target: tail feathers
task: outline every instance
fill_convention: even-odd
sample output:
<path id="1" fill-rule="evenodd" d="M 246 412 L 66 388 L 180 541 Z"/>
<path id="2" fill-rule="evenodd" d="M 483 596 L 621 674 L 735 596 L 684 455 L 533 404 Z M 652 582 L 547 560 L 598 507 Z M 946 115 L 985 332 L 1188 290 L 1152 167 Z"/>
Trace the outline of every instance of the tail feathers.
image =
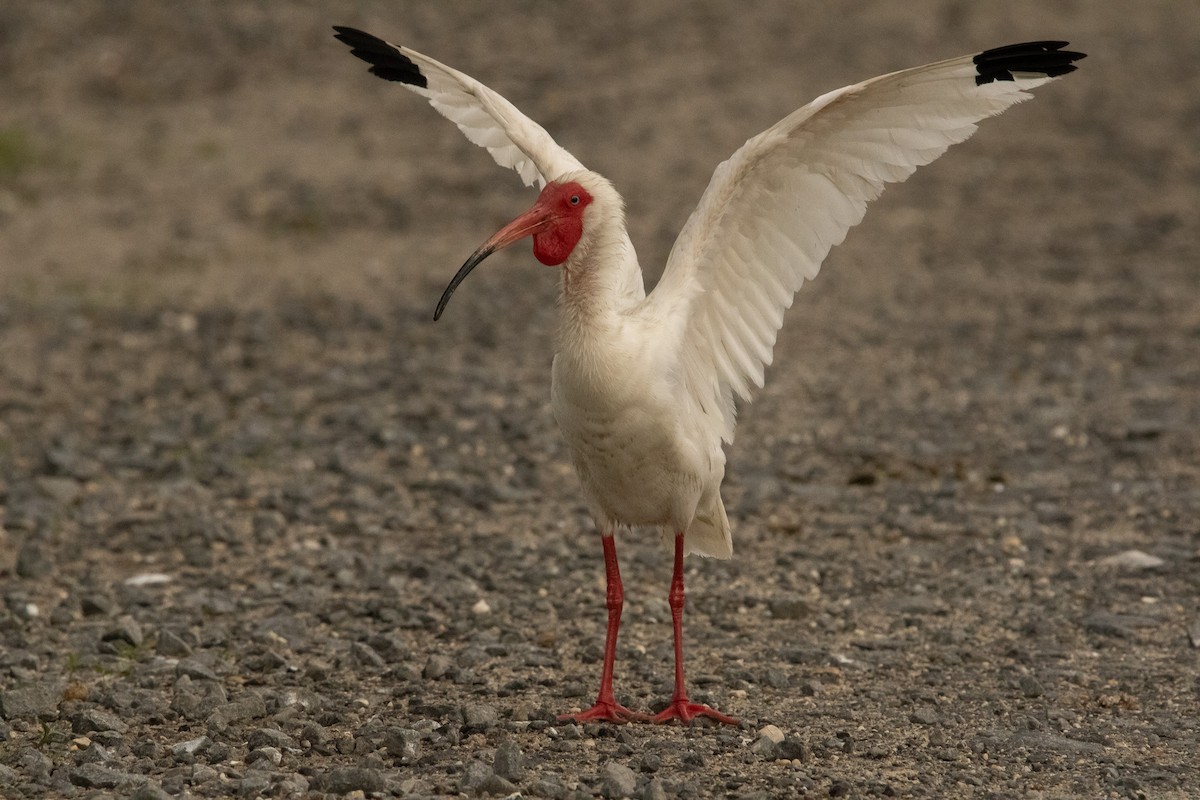
<path id="1" fill-rule="evenodd" d="M 694 519 L 685 534 L 685 554 L 694 554 L 721 559 L 730 559 L 732 555 L 732 539 L 728 518 L 719 495 L 715 500 L 715 506 L 705 509 L 699 509 Z"/>

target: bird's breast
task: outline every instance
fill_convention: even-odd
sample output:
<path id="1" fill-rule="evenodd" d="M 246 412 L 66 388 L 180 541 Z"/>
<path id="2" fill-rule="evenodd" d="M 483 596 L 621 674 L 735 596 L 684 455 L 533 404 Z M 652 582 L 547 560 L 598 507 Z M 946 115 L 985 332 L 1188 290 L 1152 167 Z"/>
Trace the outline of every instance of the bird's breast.
<path id="1" fill-rule="evenodd" d="M 634 358 L 601 370 L 585 368 L 560 354 L 555 359 L 552 388 L 552 406 L 593 513 L 619 524 L 687 526 L 713 466 L 704 442 L 689 434 L 688 421 L 680 416 L 680 404 L 673 401 L 666 377 L 652 372 Z"/>

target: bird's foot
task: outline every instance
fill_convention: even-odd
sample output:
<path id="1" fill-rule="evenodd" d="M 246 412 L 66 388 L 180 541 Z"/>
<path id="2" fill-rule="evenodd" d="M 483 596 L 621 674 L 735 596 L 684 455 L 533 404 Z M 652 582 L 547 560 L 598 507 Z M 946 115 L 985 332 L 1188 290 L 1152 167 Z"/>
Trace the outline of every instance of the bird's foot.
<path id="1" fill-rule="evenodd" d="M 739 724 L 738 720 L 722 713 L 704 704 L 690 702 L 685 698 L 673 699 L 667 708 L 653 717 L 653 724 L 664 724 L 674 720 L 678 720 L 685 724 L 689 724 L 697 717 L 702 716 L 711 718 L 721 723 L 735 726 Z"/>
<path id="2" fill-rule="evenodd" d="M 634 711 L 625 707 L 614 701 L 598 701 L 593 707 L 579 713 L 558 715 L 557 720 L 561 722 L 573 721 L 577 723 L 596 722 L 609 722 L 619 724 L 635 722 L 648 722 L 652 720 L 650 715 Z"/>

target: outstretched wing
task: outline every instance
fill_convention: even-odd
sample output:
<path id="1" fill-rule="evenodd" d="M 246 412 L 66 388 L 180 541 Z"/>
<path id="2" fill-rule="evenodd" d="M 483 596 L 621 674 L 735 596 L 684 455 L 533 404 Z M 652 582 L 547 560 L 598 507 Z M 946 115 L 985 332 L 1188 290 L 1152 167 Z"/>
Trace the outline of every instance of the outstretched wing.
<path id="1" fill-rule="evenodd" d="M 1025 91 L 1073 70 L 1084 54 L 1065 50 L 1066 42 L 1034 42 L 1014 45 L 885 75 L 823 95 L 750 140 L 717 168 L 699 204 L 677 238 L 658 286 L 647 301 L 657 317 L 679 320 L 683 333 L 680 367 L 689 392 L 710 412 L 723 417 L 722 440 L 733 441 L 735 396 L 749 400 L 754 387 L 761 387 L 783 317 L 803 281 L 815 277 L 825 256 L 864 215 L 867 203 L 880 195 L 886 183 L 903 181 L 919 166 L 932 162 L 953 144 L 966 140 L 976 131 L 976 123 L 1030 97 Z"/>
<path id="2" fill-rule="evenodd" d="M 472 78 L 408 48 L 392 44 L 357 29 L 334 25 L 335 38 L 350 46 L 353 55 L 372 65 L 369 71 L 382 78 L 402 83 L 411 90 L 427 98 L 436 110 L 455 124 L 471 142 L 487 149 L 499 165 L 516 170 L 527 186 L 537 182 L 540 188 L 564 173 L 585 168 L 575 157 L 555 143 L 549 134 L 500 95 Z"/>

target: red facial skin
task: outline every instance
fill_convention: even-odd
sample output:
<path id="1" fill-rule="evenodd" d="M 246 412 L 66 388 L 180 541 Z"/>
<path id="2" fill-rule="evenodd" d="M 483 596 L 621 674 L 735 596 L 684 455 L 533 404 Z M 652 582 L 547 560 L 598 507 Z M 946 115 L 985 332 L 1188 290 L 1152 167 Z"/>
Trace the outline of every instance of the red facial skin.
<path id="1" fill-rule="evenodd" d="M 549 217 L 546 226 L 534 234 L 533 252 L 538 261 L 547 266 L 557 266 L 566 262 L 582 235 L 584 210 L 594 199 L 579 183 L 571 182 L 564 184 L 549 183 L 543 190 L 530 214 L 543 213 Z"/>

